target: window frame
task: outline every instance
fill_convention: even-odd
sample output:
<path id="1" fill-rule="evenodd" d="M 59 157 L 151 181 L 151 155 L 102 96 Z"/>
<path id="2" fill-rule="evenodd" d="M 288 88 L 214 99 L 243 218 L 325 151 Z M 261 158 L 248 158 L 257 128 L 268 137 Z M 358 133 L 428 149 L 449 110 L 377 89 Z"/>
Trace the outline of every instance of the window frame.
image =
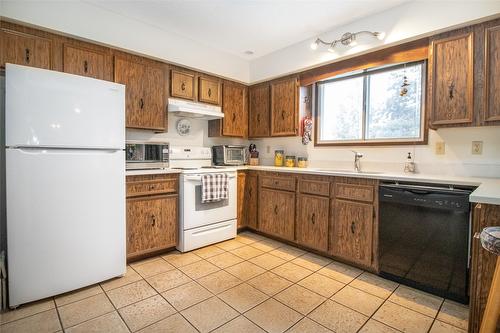
<path id="1" fill-rule="evenodd" d="M 366 68 L 361 70 L 345 73 L 332 78 L 316 82 L 314 85 L 315 102 L 314 109 L 314 146 L 374 146 L 411 145 L 424 145 L 428 143 L 428 129 L 426 100 L 427 88 L 427 59 L 394 64 L 371 68 Z M 416 140 L 415 138 L 373 139 L 366 139 L 367 129 L 366 125 L 368 112 L 367 107 L 369 94 L 368 87 L 368 75 L 404 68 L 406 66 L 418 65 L 422 64 L 421 83 L 420 127 L 420 137 Z M 348 79 L 360 77 L 363 77 L 363 100 L 362 125 L 362 139 L 358 140 L 336 140 L 332 141 L 320 140 L 319 135 L 319 130 L 321 122 L 320 111 L 319 105 L 321 104 L 319 90 L 321 85 Z"/>

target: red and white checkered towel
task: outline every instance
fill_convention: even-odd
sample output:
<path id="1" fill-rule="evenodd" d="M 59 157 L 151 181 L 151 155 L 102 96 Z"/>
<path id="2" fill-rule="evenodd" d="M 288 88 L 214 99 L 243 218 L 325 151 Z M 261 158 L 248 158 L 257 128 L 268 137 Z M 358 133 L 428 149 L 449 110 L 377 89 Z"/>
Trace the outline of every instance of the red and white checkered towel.
<path id="1" fill-rule="evenodd" d="M 228 199 L 228 178 L 227 174 L 220 173 L 208 173 L 202 175 L 202 196 L 201 203 L 217 202 L 223 200 Z"/>

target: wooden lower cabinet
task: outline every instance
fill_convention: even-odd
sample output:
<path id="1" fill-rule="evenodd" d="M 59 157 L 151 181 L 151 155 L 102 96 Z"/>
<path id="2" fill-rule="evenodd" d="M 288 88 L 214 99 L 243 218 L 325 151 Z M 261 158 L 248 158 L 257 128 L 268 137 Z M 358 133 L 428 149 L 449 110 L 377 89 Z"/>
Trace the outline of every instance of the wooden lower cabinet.
<path id="1" fill-rule="evenodd" d="M 295 192 L 289 192 L 270 189 L 265 188 L 261 188 L 259 194 L 259 230 L 266 233 L 288 240 L 294 240 L 295 208 Z"/>
<path id="2" fill-rule="evenodd" d="M 351 262 L 359 264 L 367 267 L 371 266 L 372 262 L 373 233 L 374 217 L 374 208 L 373 204 L 336 199 L 334 199 L 332 205 L 332 228 L 330 233 L 331 237 L 331 251 L 333 255 Z"/>
<path id="3" fill-rule="evenodd" d="M 296 237 L 299 244 L 324 252 L 328 252 L 328 240 L 329 218 L 329 209 L 330 199 L 326 197 L 300 194 L 298 197 L 298 204 L 296 230 Z"/>
<path id="4" fill-rule="evenodd" d="M 245 197 L 244 212 L 246 225 L 251 228 L 257 229 L 258 211 L 258 177 L 256 173 L 252 172 L 248 172 L 246 176 L 245 189 Z"/>
<path id="5" fill-rule="evenodd" d="M 485 308 L 496 264 L 497 256 L 489 252 L 483 248 L 479 239 L 472 238 L 472 249 L 470 286 L 469 327 L 468 333 L 478 333 Z M 481 232 L 483 228 L 493 226 L 500 226 L 500 205 L 477 204 L 473 211 L 472 235 L 478 232 Z M 496 332 L 500 332 L 500 320 L 498 320 Z"/>
<path id="6" fill-rule="evenodd" d="M 127 258 L 135 257 L 175 246 L 177 238 L 178 210 L 178 194 L 169 194 L 167 195 L 160 195 L 132 198 L 127 199 Z"/>
<path id="7" fill-rule="evenodd" d="M 239 171 L 237 175 L 237 227 L 240 228 L 246 225 L 245 203 L 246 185 L 246 178 L 247 174 L 243 171 Z"/>

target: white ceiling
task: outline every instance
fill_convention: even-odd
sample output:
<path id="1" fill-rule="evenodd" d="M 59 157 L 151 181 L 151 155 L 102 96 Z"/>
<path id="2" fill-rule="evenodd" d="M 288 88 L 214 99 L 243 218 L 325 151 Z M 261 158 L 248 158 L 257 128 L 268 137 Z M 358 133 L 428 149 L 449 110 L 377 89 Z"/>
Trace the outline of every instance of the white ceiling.
<path id="1" fill-rule="evenodd" d="M 157 28 L 169 33 L 173 33 L 210 48 L 232 54 L 247 60 L 252 60 L 307 39 L 311 39 L 324 32 L 358 19 L 389 9 L 408 0 L 276 0 L 143 0 L 139 1 L 103 0 L 88 0 L 87 3 Z M 254 51 L 253 55 L 244 54 L 246 50 Z"/>

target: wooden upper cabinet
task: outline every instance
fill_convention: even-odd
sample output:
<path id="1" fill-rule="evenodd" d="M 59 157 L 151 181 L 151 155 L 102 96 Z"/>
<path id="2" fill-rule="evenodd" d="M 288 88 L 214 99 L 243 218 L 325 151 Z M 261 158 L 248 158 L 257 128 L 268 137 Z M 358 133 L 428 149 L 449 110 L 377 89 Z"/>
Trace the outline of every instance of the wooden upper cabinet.
<path id="1" fill-rule="evenodd" d="M 430 76 L 429 96 L 430 116 L 431 126 L 470 124 L 473 120 L 473 111 L 474 107 L 473 94 L 473 68 L 474 64 L 473 57 L 474 52 L 473 45 L 473 33 L 471 29 L 457 31 L 449 37 L 433 39 L 431 43 L 429 60 Z"/>
<path id="2" fill-rule="evenodd" d="M 105 54 L 98 51 L 89 49 L 66 44 L 63 44 L 63 71 L 67 73 L 79 75 L 104 80 L 106 79 L 105 74 Z"/>
<path id="3" fill-rule="evenodd" d="M 147 112 L 147 115 L 144 120 L 146 128 L 161 130 L 165 130 L 167 123 L 166 117 L 167 105 L 167 97 L 166 88 L 167 84 L 166 79 L 166 73 L 163 67 L 156 66 L 147 66 L 146 71 L 146 77 L 144 91 L 144 106 Z"/>
<path id="4" fill-rule="evenodd" d="M 1 41 L 0 45 L 2 45 L 0 66 L 5 67 L 5 63 L 9 63 L 48 69 L 52 69 L 52 51 L 53 43 L 51 39 L 41 37 L 21 32 L 2 28 L 0 31 L 1 35 Z"/>
<path id="5" fill-rule="evenodd" d="M 500 80 L 499 82 L 500 74 L 500 25 L 485 28 L 485 67 L 484 75 L 485 81 L 484 104 L 485 113 L 484 120 L 487 122 L 496 121 L 500 121 Z"/>
<path id="6" fill-rule="evenodd" d="M 199 88 L 198 97 L 199 102 L 208 103 L 218 105 L 220 104 L 220 96 L 221 84 L 220 80 L 203 77 L 199 77 L 199 81 L 198 88 Z"/>
<path id="7" fill-rule="evenodd" d="M 270 134 L 270 87 L 268 83 L 256 86 L 249 87 L 249 112 L 248 137 L 268 137 Z"/>
<path id="8" fill-rule="evenodd" d="M 222 136 L 243 137 L 247 137 L 248 133 L 247 93 L 247 88 L 243 85 L 229 82 L 225 82 L 223 88 L 223 93 L 222 110 L 224 114 L 224 117 L 222 121 Z"/>
<path id="9" fill-rule="evenodd" d="M 195 100 L 195 78 L 194 74 L 183 72 L 176 70 L 171 70 L 171 96 L 173 97 L 186 99 L 191 100 Z"/>
<path id="10" fill-rule="evenodd" d="M 271 83 L 271 136 L 293 136 L 298 134 L 298 83 L 297 78 L 292 78 Z"/>
<path id="11" fill-rule="evenodd" d="M 126 59 L 119 57 L 115 57 L 115 82 L 121 83 L 126 85 L 126 127 L 132 128 L 149 129 L 161 131 L 165 130 L 166 126 L 166 122 L 165 118 L 166 114 L 165 72 L 162 68 L 151 65 L 146 65 L 140 62 Z"/>
<path id="12" fill-rule="evenodd" d="M 330 198 L 301 194 L 298 198 L 297 222 L 296 225 L 297 230 L 296 234 L 298 243 L 324 252 L 328 252 L 329 210 Z"/>
<path id="13" fill-rule="evenodd" d="M 332 208 L 332 221 L 331 244 L 332 254 L 349 261 L 369 267 L 372 263 L 373 234 L 374 208 L 372 204 L 335 199 Z"/>

